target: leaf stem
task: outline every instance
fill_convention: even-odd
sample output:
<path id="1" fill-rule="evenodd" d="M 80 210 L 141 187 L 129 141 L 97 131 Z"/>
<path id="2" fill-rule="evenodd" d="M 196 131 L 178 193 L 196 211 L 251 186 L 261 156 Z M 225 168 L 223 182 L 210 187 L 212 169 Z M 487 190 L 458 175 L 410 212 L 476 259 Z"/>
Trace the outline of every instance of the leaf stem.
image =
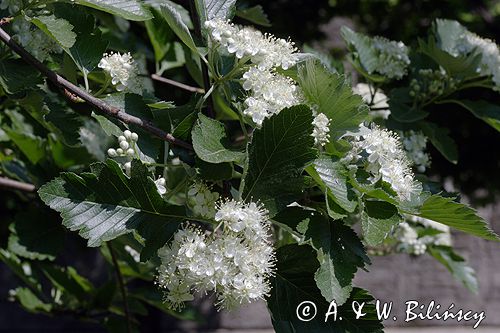
<path id="1" fill-rule="evenodd" d="M 152 74 L 151 77 L 153 80 L 174 86 L 178 88 L 183 89 L 190 92 L 199 93 L 205 93 L 205 90 L 201 88 L 191 86 L 166 78 L 163 77 L 157 74 Z"/>
<path id="2" fill-rule="evenodd" d="M 128 296 L 124 281 L 124 279 L 119 266 L 117 259 L 116 254 L 111 244 L 112 243 L 107 242 L 107 244 L 115 271 L 118 284 L 122 294 L 124 309 L 126 320 L 127 329 L 127 333 L 131 333 L 132 331 L 131 323 L 131 319 L 128 302 Z"/>

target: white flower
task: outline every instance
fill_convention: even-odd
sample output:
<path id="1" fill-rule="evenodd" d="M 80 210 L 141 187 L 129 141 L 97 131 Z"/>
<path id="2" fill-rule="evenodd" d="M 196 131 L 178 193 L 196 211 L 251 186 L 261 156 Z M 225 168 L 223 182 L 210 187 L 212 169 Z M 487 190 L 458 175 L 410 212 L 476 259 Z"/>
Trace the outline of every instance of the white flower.
<path id="1" fill-rule="evenodd" d="M 426 168 L 430 166 L 430 157 L 425 151 L 427 143 L 427 137 L 420 132 L 409 131 L 402 138 L 403 144 L 408 156 L 413 162 L 419 172 L 425 172 Z"/>
<path id="2" fill-rule="evenodd" d="M 330 120 L 327 116 L 322 113 L 320 113 L 314 118 L 313 123 L 314 127 L 312 135 L 314 138 L 316 146 L 317 145 L 323 146 L 329 142 L 330 135 L 329 132 L 329 126 Z"/>
<path id="3" fill-rule="evenodd" d="M 390 112 L 388 102 L 388 98 L 381 89 L 377 89 L 374 95 L 375 88 L 368 84 L 364 83 L 359 83 L 354 87 L 352 88 L 353 92 L 361 96 L 364 102 L 368 104 L 372 107 L 379 109 L 387 109 L 385 110 L 381 110 L 369 111 L 373 116 L 378 117 L 385 119 L 389 118 Z"/>
<path id="4" fill-rule="evenodd" d="M 158 179 L 154 181 L 155 184 L 158 192 L 160 195 L 164 195 L 166 192 L 167 191 L 166 186 L 166 182 L 165 178 L 161 177 L 158 178 Z"/>
<path id="5" fill-rule="evenodd" d="M 376 68 L 377 72 L 390 78 L 400 79 L 407 74 L 407 66 L 411 63 L 408 54 L 409 53 L 408 49 L 403 42 L 391 41 L 383 37 L 377 36 L 373 38 L 373 47 L 378 53 L 378 64 Z"/>
<path id="6" fill-rule="evenodd" d="M 193 210 L 194 215 L 203 217 L 208 218 L 214 218 L 215 214 L 215 210 L 216 202 L 219 198 L 219 193 L 215 192 L 211 192 L 210 189 L 205 184 L 196 182 L 192 185 L 187 194 L 187 200 L 189 207 Z"/>
<path id="7" fill-rule="evenodd" d="M 427 219 L 417 216 L 411 215 L 407 215 L 406 218 L 407 220 L 421 225 L 426 228 L 434 229 L 441 232 L 438 234 L 425 236 L 421 238 L 421 241 L 426 244 L 429 244 L 445 246 L 452 246 L 452 241 L 450 227 L 446 225 Z"/>
<path id="8" fill-rule="evenodd" d="M 292 42 L 283 39 L 277 38 L 269 34 L 262 34 L 261 32 L 249 27 L 242 27 L 236 26 L 228 21 L 217 19 L 204 22 L 206 26 L 211 32 L 212 38 L 226 48 L 229 53 L 235 54 L 237 58 L 249 57 L 251 61 L 261 69 L 269 69 L 273 67 L 280 67 L 287 69 L 295 65 L 299 59 L 296 53 L 297 50 Z"/>
<path id="9" fill-rule="evenodd" d="M 243 112 L 245 115 L 250 116 L 255 123 L 260 126 L 264 119 L 278 113 L 283 109 L 289 107 L 299 104 L 301 100 L 301 94 L 297 85 L 289 78 L 279 74 L 266 70 L 262 70 L 255 66 L 250 68 L 247 72 L 243 74 L 243 88 L 252 93 L 245 101 L 246 108 Z"/>
<path id="10" fill-rule="evenodd" d="M 158 253 L 162 263 L 159 269 L 158 284 L 166 289 L 165 301 L 174 308 L 181 308 L 184 302 L 192 299 L 193 292 L 205 293 L 210 292 L 216 293 L 220 308 L 232 309 L 242 304 L 246 304 L 263 298 L 270 292 L 269 278 L 274 272 L 274 266 L 275 262 L 274 251 L 268 239 L 269 221 L 266 211 L 254 203 L 245 204 L 237 201 L 227 201 L 221 203 L 215 217 L 223 226 L 223 232 L 208 234 L 192 228 L 188 228 L 177 231 L 171 244 L 160 249 Z"/>
<path id="11" fill-rule="evenodd" d="M 130 53 L 112 53 L 107 54 L 106 52 L 97 66 L 107 72 L 111 77 L 111 81 L 118 91 L 124 91 L 126 90 L 138 94 L 142 94 L 142 88 L 138 76 L 138 68 Z"/>
<path id="12" fill-rule="evenodd" d="M 372 174 L 372 181 L 375 182 L 380 178 L 390 184 L 401 200 L 406 201 L 410 201 L 420 194 L 422 190 L 421 184 L 415 180 L 411 169 L 411 165 L 407 157 L 397 134 L 386 129 L 382 129 L 375 125 L 370 128 L 361 125 L 358 133 L 352 133 L 355 139 L 352 145 L 352 151 L 343 159 L 349 162 L 356 161 L 362 158 L 362 153 L 366 154 L 366 170 Z"/>

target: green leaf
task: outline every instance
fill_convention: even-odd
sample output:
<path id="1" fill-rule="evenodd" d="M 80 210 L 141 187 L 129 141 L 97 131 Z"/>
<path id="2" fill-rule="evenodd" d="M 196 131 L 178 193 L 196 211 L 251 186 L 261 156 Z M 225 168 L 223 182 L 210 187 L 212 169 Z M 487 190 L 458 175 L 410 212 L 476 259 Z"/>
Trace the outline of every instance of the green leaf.
<path id="1" fill-rule="evenodd" d="M 371 38 L 367 36 L 356 32 L 345 26 L 341 30 L 341 35 L 348 45 L 353 47 L 353 51 L 355 51 L 358 58 L 361 64 L 367 72 L 369 74 L 373 73 L 377 68 L 379 64 L 379 60 L 376 52 L 373 47 L 373 43 Z"/>
<path id="2" fill-rule="evenodd" d="M 493 104 L 483 100 L 476 101 L 464 100 L 447 100 L 447 102 L 454 103 L 459 105 L 471 112 L 473 115 L 482 120 L 498 131 L 500 132 L 500 106 Z"/>
<path id="3" fill-rule="evenodd" d="M 137 21 L 144 21 L 152 18 L 151 14 L 142 4 L 143 2 L 139 0 L 71 0 L 71 3 L 75 3 L 81 5 L 87 6 L 93 8 L 115 15 L 119 16 L 128 20 Z"/>
<path id="4" fill-rule="evenodd" d="M 481 54 L 474 54 L 467 56 L 454 56 L 439 48 L 433 38 L 429 38 L 427 42 L 419 38 L 419 47 L 418 51 L 424 54 L 433 60 L 438 65 L 442 67 L 450 76 L 462 79 L 476 76 L 481 59 Z"/>
<path id="5" fill-rule="evenodd" d="M 437 34 L 438 44 L 441 49 L 451 54 L 456 50 L 457 43 L 460 43 L 460 41 L 463 36 L 463 34 L 467 32 L 467 29 L 458 22 L 453 20 L 441 19 L 436 19 L 434 26 Z"/>
<path id="6" fill-rule="evenodd" d="M 3 59 L 0 63 L 0 85 L 7 93 L 12 94 L 31 89 L 36 87 L 36 85 L 42 83 L 43 81 L 38 71 L 36 71 L 24 61 L 20 59 Z"/>
<path id="7" fill-rule="evenodd" d="M 58 221 L 49 218 L 43 219 L 39 218 L 41 211 L 30 210 L 16 215 L 15 222 L 11 224 L 10 228 L 11 232 L 8 242 L 8 250 L 19 256 L 31 259 L 43 260 L 48 259 L 53 261 L 60 252 L 64 244 L 64 230 Z"/>
<path id="8" fill-rule="evenodd" d="M 53 209 L 61 213 L 63 220 L 63 225 L 72 230 L 79 230 L 79 234 L 88 241 L 88 246 L 92 247 L 101 245 L 103 241 L 108 241 L 137 229 L 146 242 L 146 248 L 150 244 L 157 249 L 167 241 L 175 230 L 179 222 L 187 218 L 183 207 L 169 205 L 161 198 L 152 179 L 152 175 L 142 163 L 136 160 L 132 162 L 131 178 L 125 175 L 118 164 L 112 160 L 108 160 L 104 163 L 97 163 L 92 165 L 92 173 L 84 173 L 79 176 L 73 173 L 63 173 L 57 178 L 41 187 L 38 192 L 42 200 Z M 152 254 L 153 250 L 149 250 L 148 255 Z"/>
<path id="9" fill-rule="evenodd" d="M 324 299 L 314 280 L 314 275 L 319 267 L 318 263 L 315 259 L 316 255 L 310 247 L 293 244 L 281 247 L 277 251 L 277 273 L 271 280 L 272 289 L 267 301 L 274 328 L 277 333 L 292 332 L 337 333 L 369 333 L 382 332 L 383 327 L 377 318 L 374 304 L 369 304 L 374 300 L 366 291 L 354 287 L 350 297 L 344 305 L 338 307 L 338 316 L 335 322 L 332 315 L 325 323 L 325 316 L 330 304 Z M 317 308 L 317 315 L 312 321 L 302 321 L 297 318 L 297 306 L 305 301 L 314 302 Z M 357 320 L 351 306 L 354 301 L 365 304 L 362 311 L 367 314 Z"/>
<path id="10" fill-rule="evenodd" d="M 56 15 L 65 19 L 75 28 L 73 30 L 76 34 L 76 41 L 70 48 L 62 47 L 65 51 L 73 60 L 78 68 L 82 71 L 85 76 L 95 68 L 101 59 L 107 48 L 108 43 L 101 38 L 101 30 L 95 27 L 95 20 L 93 16 L 87 14 L 83 11 L 74 10 L 74 7 L 63 4 L 59 4 L 56 8 Z"/>
<path id="11" fill-rule="evenodd" d="M 201 159 L 196 159 L 196 170 L 199 176 L 203 179 L 210 181 L 228 180 L 232 178 L 233 172 L 233 168 L 232 164 L 228 162 L 224 163 L 214 164 L 202 161 Z"/>
<path id="12" fill-rule="evenodd" d="M 176 8 L 168 3 L 166 3 L 161 6 L 161 13 L 163 14 L 163 18 L 166 20 L 170 27 L 183 43 L 196 53 L 198 53 L 198 50 L 189 30 L 187 26 L 184 22 L 181 15 Z"/>
<path id="13" fill-rule="evenodd" d="M 320 184 L 320 187 L 325 187 L 330 190 L 328 193 L 332 199 L 334 201 L 342 208 L 349 212 L 353 213 L 357 205 L 357 201 L 351 186 L 348 182 L 348 172 L 345 167 L 339 162 L 332 160 L 332 158 L 326 156 L 322 156 L 314 162 L 314 169 L 316 172 L 310 175 Z"/>
<path id="14" fill-rule="evenodd" d="M 32 164 L 36 164 L 42 160 L 46 155 L 46 140 L 29 133 L 21 133 L 8 128 L 3 128 L 9 137 L 21 151 L 25 156 Z"/>
<path id="15" fill-rule="evenodd" d="M 477 213 L 473 208 L 460 203 L 455 202 L 452 198 L 447 198 L 436 195 L 432 195 L 426 200 L 420 209 L 420 213 L 415 215 L 447 225 L 463 232 L 489 240 L 500 241 L 497 235 L 489 228 L 487 224 Z"/>
<path id="16" fill-rule="evenodd" d="M 17 299 L 23 308 L 32 313 L 50 313 L 52 309 L 52 305 L 42 302 L 30 289 L 22 287 L 17 287 L 12 294 L 15 299 Z"/>
<path id="17" fill-rule="evenodd" d="M 425 135 L 426 135 L 437 150 L 449 161 L 455 164 L 458 162 L 458 151 L 457 146 L 455 142 L 449 135 L 449 129 L 437 126 L 436 124 L 429 122 L 421 122 L 420 127 Z"/>
<path id="18" fill-rule="evenodd" d="M 76 35 L 73 31 L 73 27 L 66 19 L 58 18 L 53 15 L 45 16 L 37 16 L 32 18 L 31 21 L 34 24 L 64 48 L 71 48 L 76 41 Z"/>
<path id="19" fill-rule="evenodd" d="M 243 196 L 244 200 L 261 201 L 271 213 L 278 211 L 299 197 L 303 188 L 303 178 L 302 173 L 306 164 L 313 160 L 316 156 L 312 134 L 313 127 L 312 122 L 313 118 L 310 108 L 303 106 L 295 106 L 281 111 L 280 113 L 264 120 L 262 127 L 254 132 L 252 141 L 248 148 L 248 164 L 246 168 L 247 172 L 244 178 Z"/>
<path id="20" fill-rule="evenodd" d="M 399 215 L 396 207 L 388 202 L 382 201 L 366 201 L 365 204 L 364 210 L 361 214 L 361 224 L 365 242 L 370 246 L 375 246 L 382 243 L 394 226 L 403 221 L 403 218 Z"/>
<path id="21" fill-rule="evenodd" d="M 173 45 L 171 42 L 172 41 L 173 33 L 169 26 L 167 22 L 163 17 L 163 15 L 160 10 L 152 9 L 152 12 L 154 15 L 153 19 L 146 21 L 145 24 L 149 38 L 154 50 L 155 56 L 156 61 L 159 62 L 164 58 L 168 51 Z"/>
<path id="22" fill-rule="evenodd" d="M 236 0 L 196 0 L 196 7 L 200 20 L 201 25 L 203 26 L 204 22 L 210 20 L 217 18 L 225 20 L 226 19 L 230 19 L 234 16 Z"/>
<path id="23" fill-rule="evenodd" d="M 39 265 L 42 271 L 55 287 L 65 294 L 76 299 L 80 302 L 89 298 L 90 295 L 94 290 L 92 283 L 87 279 L 79 274 L 73 267 L 61 267 L 53 265 L 46 265 Z"/>
<path id="24" fill-rule="evenodd" d="M 257 5 L 252 7 L 243 9 L 237 9 L 236 12 L 236 16 L 237 16 L 246 20 L 252 23 L 266 27 L 270 27 L 272 25 L 271 24 L 267 15 L 264 11 L 262 6 L 261 5 Z"/>
<path id="25" fill-rule="evenodd" d="M 329 71 L 317 60 L 309 60 L 304 64 L 298 66 L 298 81 L 308 101 L 313 104 L 318 106 L 317 113 L 324 113 L 330 120 L 330 138 L 332 142 L 348 132 L 357 129 L 362 122 L 367 118 L 368 112 L 368 108 L 363 102 L 362 97 L 353 93 L 344 76 Z"/>
<path id="26" fill-rule="evenodd" d="M 315 273 L 315 280 L 322 294 L 328 302 L 335 300 L 338 304 L 342 304 L 347 300 L 352 289 L 351 282 L 358 268 L 364 268 L 370 261 L 366 254 L 362 243 L 354 231 L 350 228 L 339 221 L 331 221 L 325 216 L 311 209 L 304 209 L 300 207 L 288 207 L 272 219 L 290 228 L 292 232 L 298 232 L 302 237 L 301 244 L 306 243 L 312 246 L 317 252 L 317 260 L 321 265 Z"/>
<path id="27" fill-rule="evenodd" d="M 429 253 L 449 270 L 455 278 L 459 281 L 468 289 L 474 293 L 478 295 L 479 289 L 478 281 L 474 269 L 468 266 L 466 262 L 462 257 L 455 253 L 451 247 L 439 246 L 433 246 L 428 249 Z"/>
<path id="28" fill-rule="evenodd" d="M 193 128 L 191 136 L 193 143 L 193 147 L 198 157 L 205 162 L 214 163 L 219 163 L 236 161 L 240 161 L 244 158 L 245 154 L 241 152 L 229 150 L 227 147 L 228 145 L 224 125 L 218 121 L 199 113 L 197 122 Z"/>

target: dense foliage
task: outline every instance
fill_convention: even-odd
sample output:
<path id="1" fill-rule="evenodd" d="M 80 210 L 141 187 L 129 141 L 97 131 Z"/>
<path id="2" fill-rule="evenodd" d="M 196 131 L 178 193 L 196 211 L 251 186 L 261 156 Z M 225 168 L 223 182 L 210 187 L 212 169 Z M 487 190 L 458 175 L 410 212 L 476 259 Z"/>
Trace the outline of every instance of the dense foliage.
<path id="1" fill-rule="evenodd" d="M 365 317 L 355 320 L 349 303 L 372 301 L 368 292 L 351 284 L 357 270 L 369 267 L 369 256 L 400 252 L 416 256 L 429 253 L 474 293 L 478 288 L 475 273 L 452 247 L 450 228 L 498 242 L 498 238 L 481 217 L 454 193 L 448 193 L 424 174 L 432 164 L 426 149 L 430 144 L 452 164 L 458 161 L 457 148 L 447 129 L 429 120 L 432 107 L 449 104 L 463 108 L 492 128 L 500 132 L 500 107 L 490 100 L 465 98 L 463 93 L 476 88 L 497 95 L 500 88 L 500 52 L 496 44 L 471 32 L 456 21 L 436 19 L 426 35 L 410 44 L 362 34 L 344 26 L 341 35 L 349 49 L 347 59 L 360 77 L 355 83 L 340 59 L 310 48 L 301 51 L 293 42 L 260 32 L 249 25 L 268 27 L 270 23 L 261 6 L 243 7 L 230 0 L 195 0 L 188 5 L 165 0 L 87 1 L 1 0 L 2 25 L 0 33 L 0 172 L 2 185 L 15 190 L 4 204 L 9 209 L 7 239 L 0 250 L 0 258 L 23 282 L 9 296 L 31 313 L 70 314 L 102 323 L 112 331 L 141 329 L 137 317 L 146 314 L 148 305 L 183 320 L 197 319 L 189 301 L 204 294 L 213 294 L 216 308 L 230 310 L 261 299 L 266 300 L 276 332 L 378 332 L 383 329 L 370 304 Z M 97 287 L 82 273 L 60 261 L 68 231 L 78 232 L 90 247 L 98 247 L 114 275 Z M 322 317 L 306 323 L 296 317 L 296 307 L 304 300 L 315 301 L 321 311 L 333 301 L 340 305 L 340 316 L 349 320 L 325 323 Z M 234 19 L 246 25 L 230 23 Z"/>

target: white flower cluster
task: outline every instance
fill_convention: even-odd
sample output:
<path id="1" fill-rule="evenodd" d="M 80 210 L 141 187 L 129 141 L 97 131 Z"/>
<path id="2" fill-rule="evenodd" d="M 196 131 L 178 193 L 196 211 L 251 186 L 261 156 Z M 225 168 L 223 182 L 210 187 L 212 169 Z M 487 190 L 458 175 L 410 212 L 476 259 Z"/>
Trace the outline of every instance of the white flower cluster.
<path id="1" fill-rule="evenodd" d="M 370 110 L 370 114 L 376 118 L 380 118 L 387 119 L 391 113 L 389 109 L 388 98 L 381 89 L 377 89 L 375 92 L 375 88 L 368 84 L 364 83 L 359 83 L 352 88 L 353 92 L 361 96 L 366 104 L 373 108 L 381 109 L 383 110 Z"/>
<path id="2" fill-rule="evenodd" d="M 383 37 L 377 36 L 373 38 L 373 48 L 378 52 L 378 64 L 376 70 L 377 72 L 390 78 L 400 79 L 407 74 L 407 66 L 411 63 L 408 55 L 409 51 L 405 44 L 402 42 L 391 41 Z"/>
<path id="3" fill-rule="evenodd" d="M 235 54 L 237 58 L 249 57 L 252 63 L 256 64 L 261 70 L 268 69 L 275 67 L 280 67 L 287 69 L 295 65 L 299 60 L 294 43 L 283 39 L 277 38 L 269 34 L 263 34 L 259 31 L 249 27 L 239 27 L 227 21 L 219 19 L 215 19 L 205 22 L 205 27 L 209 29 L 214 40 L 218 42 L 227 49 L 229 53 Z"/>
<path id="4" fill-rule="evenodd" d="M 142 94 L 142 85 L 138 77 L 139 73 L 138 67 L 130 53 L 125 53 L 123 54 L 110 52 L 112 53 L 105 53 L 97 66 L 107 72 L 111 77 L 111 81 L 118 91 L 126 91 L 138 94 Z"/>
<path id="5" fill-rule="evenodd" d="M 262 70 L 255 66 L 250 68 L 247 72 L 243 74 L 243 88 L 247 91 L 251 91 L 252 95 L 248 97 L 245 101 L 247 107 L 244 111 L 245 115 L 250 116 L 255 123 L 260 126 L 265 118 L 269 117 L 277 113 L 283 109 L 300 103 L 300 93 L 298 88 L 294 83 L 292 79 L 268 70 Z"/>
<path id="6" fill-rule="evenodd" d="M 433 229 L 440 232 L 440 233 L 433 235 L 426 235 L 419 238 L 418 233 L 408 222 L 404 222 L 398 225 L 397 229 L 395 231 L 395 236 L 399 242 L 398 249 L 416 255 L 424 254 L 430 245 L 445 246 L 450 246 L 452 245 L 450 229 L 448 226 L 423 218 L 416 216 L 408 215 L 406 217 L 408 221 L 415 225 L 429 229 Z"/>
<path id="7" fill-rule="evenodd" d="M 119 148 L 110 148 L 107 152 L 109 157 L 114 158 L 121 157 L 127 160 L 123 165 L 124 168 L 127 174 L 130 174 L 131 165 L 131 161 L 134 157 L 138 157 L 138 149 L 137 145 L 138 137 L 137 133 L 129 131 L 130 130 L 125 130 L 122 135 L 118 137 Z"/>
<path id="8" fill-rule="evenodd" d="M 478 72 L 482 75 L 491 76 L 496 87 L 496 90 L 500 90 L 500 51 L 497 44 L 493 41 L 489 39 L 484 39 L 473 33 L 467 31 L 463 36 L 458 47 L 459 52 L 463 54 L 468 54 L 476 50 L 481 56 L 481 63 Z"/>
<path id="9" fill-rule="evenodd" d="M 274 272 L 275 259 L 274 252 L 269 240 L 269 222 L 266 211 L 254 203 L 246 204 L 234 201 L 229 201 L 221 204 L 215 218 L 223 225 L 223 231 L 219 233 L 206 234 L 198 229 L 190 228 L 179 230 L 175 235 L 171 244 L 159 250 L 159 255 L 162 261 L 159 271 L 158 282 L 160 286 L 166 289 L 165 300 L 173 309 L 182 308 L 184 301 L 193 300 L 193 292 L 206 293 L 215 291 L 220 308 L 232 309 L 240 305 L 262 299 L 270 292 L 269 278 Z"/>
<path id="10" fill-rule="evenodd" d="M 205 26 L 210 30 L 212 38 L 223 46 L 229 53 L 234 54 L 240 59 L 248 59 L 253 65 L 243 76 L 243 88 L 252 93 L 245 101 L 246 108 L 243 113 L 251 118 L 259 127 L 265 119 L 288 107 L 299 104 L 302 96 L 299 89 L 292 79 L 275 72 L 276 67 L 287 69 L 295 65 L 299 59 L 296 48 L 292 42 L 269 35 L 248 27 L 240 27 L 219 18 L 205 22 Z"/>
<path id="11" fill-rule="evenodd" d="M 443 49 L 454 56 L 463 55 L 468 55 L 475 51 L 476 52 L 481 55 L 481 62 L 479 67 L 477 70 L 481 75 L 492 76 L 493 81 L 495 84 L 495 90 L 500 91 L 500 51 L 498 45 L 493 41 L 489 39 L 481 37 L 469 31 L 463 26 L 456 21 L 444 20 L 436 20 L 438 33 L 441 36 L 447 35 L 448 40 L 441 42 Z M 454 31 L 456 35 L 450 36 L 449 31 Z"/>
<path id="12" fill-rule="evenodd" d="M 382 129 L 375 125 L 370 128 L 361 125 L 358 133 L 353 133 L 354 137 L 353 147 L 350 153 L 346 156 L 345 160 L 350 162 L 359 160 L 365 154 L 367 163 L 366 170 L 371 173 L 373 182 L 377 182 L 380 178 L 390 184 L 393 190 L 397 193 L 399 198 L 404 201 L 410 201 L 420 194 L 422 190 L 421 184 L 415 180 L 411 168 L 411 164 L 407 157 L 397 134 L 386 129 Z"/>
<path id="13" fill-rule="evenodd" d="M 214 218 L 215 214 L 216 206 L 216 202 L 219 198 L 219 193 L 211 191 L 209 187 L 203 183 L 195 182 L 189 189 L 187 195 L 187 201 L 188 205 L 196 216 L 200 216 L 206 218 Z"/>
<path id="14" fill-rule="evenodd" d="M 38 60 L 42 62 L 46 60 L 51 53 L 58 53 L 62 52 L 62 48 L 52 39 L 43 32 L 27 21 L 23 18 L 16 18 L 12 24 L 12 30 L 14 33 L 13 38 L 27 50 Z"/>
<path id="15" fill-rule="evenodd" d="M 425 172 L 426 168 L 430 166 L 430 157 L 425 151 L 427 143 L 427 137 L 420 132 L 415 132 L 411 130 L 403 135 L 402 138 L 403 145 L 406 151 L 408 156 L 412 161 L 415 166 L 419 172 Z"/>
<path id="16" fill-rule="evenodd" d="M 425 253 L 427 249 L 427 245 L 418 238 L 418 234 L 416 230 L 410 226 L 407 222 L 403 222 L 398 225 L 398 229 L 396 231 L 396 236 L 398 240 L 401 244 L 400 243 L 400 248 L 412 254 L 417 255 L 421 255 Z"/>
<path id="17" fill-rule="evenodd" d="M 330 120 L 325 114 L 321 113 L 319 113 L 313 120 L 313 124 L 314 128 L 313 129 L 312 135 L 314 138 L 316 146 L 317 145 L 323 146 L 327 144 L 329 141 L 330 136 L 329 131 L 329 126 Z"/>

